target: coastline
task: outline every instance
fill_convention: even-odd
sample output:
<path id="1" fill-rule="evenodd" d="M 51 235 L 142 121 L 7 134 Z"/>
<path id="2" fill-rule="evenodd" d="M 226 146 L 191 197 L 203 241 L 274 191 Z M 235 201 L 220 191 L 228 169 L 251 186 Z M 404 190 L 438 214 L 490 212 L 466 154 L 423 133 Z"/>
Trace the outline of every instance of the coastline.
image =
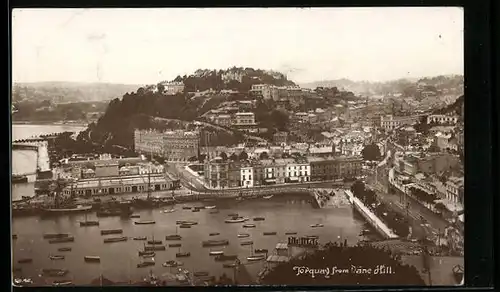
<path id="1" fill-rule="evenodd" d="M 35 125 L 54 126 L 66 126 L 87 127 L 89 123 L 78 122 L 72 123 L 73 122 L 68 122 L 64 123 L 64 121 L 12 121 L 12 125 Z"/>

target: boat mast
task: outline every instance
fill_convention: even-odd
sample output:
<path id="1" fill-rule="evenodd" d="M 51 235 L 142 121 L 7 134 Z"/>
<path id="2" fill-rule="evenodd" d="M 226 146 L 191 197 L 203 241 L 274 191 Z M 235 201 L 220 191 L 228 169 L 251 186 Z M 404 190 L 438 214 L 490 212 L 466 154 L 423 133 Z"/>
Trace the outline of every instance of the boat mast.
<path id="1" fill-rule="evenodd" d="M 148 185 L 147 200 L 151 199 L 150 198 L 151 190 L 151 176 L 150 178 L 151 170 L 151 166 L 148 171 Z"/>

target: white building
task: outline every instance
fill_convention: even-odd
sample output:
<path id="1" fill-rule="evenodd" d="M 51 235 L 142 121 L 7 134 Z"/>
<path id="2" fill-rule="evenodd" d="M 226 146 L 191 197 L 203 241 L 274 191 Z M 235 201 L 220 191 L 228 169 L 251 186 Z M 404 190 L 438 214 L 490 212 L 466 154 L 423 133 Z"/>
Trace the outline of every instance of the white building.
<path id="1" fill-rule="evenodd" d="M 182 93 L 183 92 L 185 87 L 183 82 L 161 82 L 160 84 L 164 86 L 164 88 L 163 93 L 167 95 L 174 95 L 178 93 Z"/>
<path id="2" fill-rule="evenodd" d="M 446 198 L 450 201 L 454 203 L 463 203 L 464 183 L 464 178 L 462 177 L 450 177 L 446 183 L 445 185 L 446 189 Z"/>
<path id="3" fill-rule="evenodd" d="M 249 166 L 242 166 L 240 169 L 240 178 L 241 186 L 246 187 L 253 187 L 253 178 L 254 174 L 253 171 L 253 167 Z"/>
<path id="4" fill-rule="evenodd" d="M 428 124 L 432 123 L 445 124 L 443 123 L 450 124 L 456 124 L 458 120 L 458 118 L 457 116 L 439 115 L 429 115 L 427 118 L 427 122 Z"/>
<path id="5" fill-rule="evenodd" d="M 290 182 L 306 182 L 310 181 L 310 164 L 308 163 L 304 163 L 297 162 L 293 163 L 287 164 L 286 171 L 286 179 Z"/>
<path id="6" fill-rule="evenodd" d="M 420 116 L 404 116 L 396 117 L 392 115 L 388 115 L 386 116 L 381 116 L 381 120 L 380 124 L 381 128 L 382 128 L 387 131 L 391 131 L 401 126 L 406 125 L 412 125 L 418 122 L 420 118 Z"/>
<path id="7" fill-rule="evenodd" d="M 235 114 L 236 127 L 237 126 L 254 126 L 256 125 L 255 120 L 255 114 L 251 112 L 239 112 Z"/>

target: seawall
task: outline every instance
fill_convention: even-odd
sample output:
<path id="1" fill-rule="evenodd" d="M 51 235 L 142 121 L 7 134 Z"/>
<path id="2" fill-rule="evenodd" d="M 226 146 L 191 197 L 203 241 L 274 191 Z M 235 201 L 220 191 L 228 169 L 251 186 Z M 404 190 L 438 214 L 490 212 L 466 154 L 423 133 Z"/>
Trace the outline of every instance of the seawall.
<path id="1" fill-rule="evenodd" d="M 366 219 L 369 224 L 373 227 L 383 236 L 387 239 L 395 239 L 399 237 L 390 229 L 374 214 L 357 198 L 354 196 L 350 190 L 345 190 L 345 194 L 353 205 L 356 210 Z"/>

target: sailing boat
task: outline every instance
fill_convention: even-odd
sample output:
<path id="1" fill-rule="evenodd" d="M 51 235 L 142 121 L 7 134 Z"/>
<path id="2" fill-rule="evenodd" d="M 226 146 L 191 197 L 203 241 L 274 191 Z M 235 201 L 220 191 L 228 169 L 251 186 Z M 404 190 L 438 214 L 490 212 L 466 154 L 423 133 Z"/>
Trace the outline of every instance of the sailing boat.
<path id="1" fill-rule="evenodd" d="M 52 185 L 54 197 L 54 203 L 53 207 L 45 208 L 42 209 L 42 215 L 50 215 L 67 213 L 84 212 L 92 210 L 92 205 L 87 206 L 77 205 L 72 202 L 61 202 L 60 196 L 62 192 L 63 188 L 62 182 L 59 175 L 57 179 Z"/>
<path id="2" fill-rule="evenodd" d="M 148 241 L 148 244 L 152 244 L 149 246 L 144 246 L 144 251 L 147 252 L 158 251 L 162 251 L 166 250 L 166 247 L 163 245 L 161 240 L 154 240 L 154 234 L 153 234 L 152 238 L 153 239 Z"/>
<path id="3" fill-rule="evenodd" d="M 137 198 L 133 198 L 133 203 L 134 207 L 141 208 L 150 208 L 154 207 L 158 205 L 156 201 L 151 198 L 151 169 L 148 170 L 148 175 L 147 194 L 147 198 L 145 199 Z"/>
<path id="4" fill-rule="evenodd" d="M 176 258 L 183 257 L 190 257 L 190 252 L 183 252 L 179 251 L 181 250 L 180 246 L 179 249 L 178 253 L 176 253 Z"/>
<path id="5" fill-rule="evenodd" d="M 81 221 L 79 222 L 80 226 L 80 227 L 95 226 L 99 226 L 99 221 L 90 220 L 92 221 L 87 220 L 87 214 L 85 214 L 85 221 Z"/>
<path id="6" fill-rule="evenodd" d="M 178 228 L 176 225 L 176 233 L 173 235 L 167 235 L 165 238 L 165 240 L 182 240 L 181 234 L 180 236 L 178 233 Z"/>
<path id="7" fill-rule="evenodd" d="M 258 261 L 263 260 L 267 257 L 265 255 L 261 254 L 255 254 L 254 251 L 253 246 L 253 242 L 251 245 L 251 255 L 247 257 L 247 260 L 250 261 Z"/>

